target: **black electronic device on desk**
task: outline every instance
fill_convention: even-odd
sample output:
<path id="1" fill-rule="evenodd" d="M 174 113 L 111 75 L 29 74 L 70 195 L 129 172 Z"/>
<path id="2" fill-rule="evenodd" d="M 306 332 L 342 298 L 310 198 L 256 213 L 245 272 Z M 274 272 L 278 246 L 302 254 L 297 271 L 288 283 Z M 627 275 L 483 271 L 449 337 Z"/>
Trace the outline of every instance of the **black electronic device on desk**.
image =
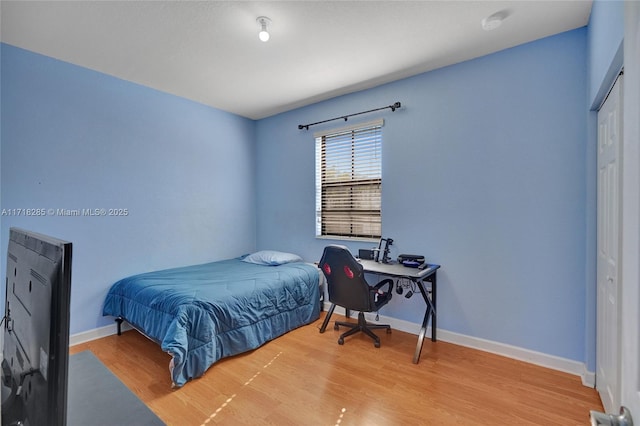
<path id="1" fill-rule="evenodd" d="M 420 255 L 406 254 L 400 254 L 397 259 L 399 263 L 406 267 L 422 269 L 427 266 L 424 256 Z"/>
<path id="2" fill-rule="evenodd" d="M 393 244 L 393 239 L 389 238 L 381 238 L 377 248 L 373 249 L 374 255 L 373 259 L 377 262 L 386 263 L 391 263 L 391 258 L 389 257 L 390 249 L 389 247 Z M 384 249 L 382 246 L 384 240 Z M 382 258 L 380 256 L 382 251 Z"/>
<path id="3" fill-rule="evenodd" d="M 359 249 L 358 258 L 358 259 L 369 260 L 374 260 L 374 250 L 372 249 Z"/>

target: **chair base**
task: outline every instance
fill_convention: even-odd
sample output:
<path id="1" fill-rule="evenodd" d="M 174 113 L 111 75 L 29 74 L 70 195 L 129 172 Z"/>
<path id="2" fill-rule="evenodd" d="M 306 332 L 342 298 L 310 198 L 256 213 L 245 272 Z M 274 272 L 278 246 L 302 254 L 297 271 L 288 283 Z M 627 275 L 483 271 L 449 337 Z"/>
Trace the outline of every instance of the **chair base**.
<path id="1" fill-rule="evenodd" d="M 380 338 L 371 330 L 376 329 L 386 329 L 387 333 L 391 333 L 391 329 L 390 325 L 376 324 L 368 323 L 365 319 L 363 311 L 358 313 L 358 323 L 335 321 L 334 329 L 338 330 L 340 326 L 347 327 L 351 329 L 341 335 L 338 340 L 338 344 L 343 345 L 344 343 L 344 338 L 359 332 L 362 332 L 366 334 L 374 340 L 374 346 L 379 349 L 380 345 Z"/>

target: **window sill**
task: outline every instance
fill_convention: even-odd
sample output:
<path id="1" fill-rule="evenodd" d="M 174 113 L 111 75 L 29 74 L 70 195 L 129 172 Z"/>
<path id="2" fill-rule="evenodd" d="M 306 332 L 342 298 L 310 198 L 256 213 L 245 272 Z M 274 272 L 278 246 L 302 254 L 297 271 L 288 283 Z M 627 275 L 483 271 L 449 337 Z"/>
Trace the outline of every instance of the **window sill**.
<path id="1" fill-rule="evenodd" d="M 353 237 L 340 236 L 317 236 L 314 238 L 321 240 L 327 240 L 346 241 L 355 242 L 353 241 L 361 242 L 378 243 L 380 240 L 380 238 Z"/>

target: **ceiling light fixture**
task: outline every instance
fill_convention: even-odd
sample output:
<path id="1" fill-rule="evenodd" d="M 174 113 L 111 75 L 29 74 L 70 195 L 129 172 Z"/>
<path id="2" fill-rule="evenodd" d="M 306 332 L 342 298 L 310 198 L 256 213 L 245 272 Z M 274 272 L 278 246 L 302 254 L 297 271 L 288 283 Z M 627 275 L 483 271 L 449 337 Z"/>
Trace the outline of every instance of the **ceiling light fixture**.
<path id="1" fill-rule="evenodd" d="M 264 16 L 259 16 L 256 20 L 260 28 L 259 34 L 258 35 L 259 39 L 263 42 L 267 42 L 270 38 L 270 35 L 268 31 L 268 27 L 271 23 L 270 19 Z"/>
<path id="2" fill-rule="evenodd" d="M 495 13 L 486 18 L 482 20 L 482 28 L 486 31 L 490 31 L 500 27 L 504 19 L 508 16 L 508 10 L 504 10 Z"/>

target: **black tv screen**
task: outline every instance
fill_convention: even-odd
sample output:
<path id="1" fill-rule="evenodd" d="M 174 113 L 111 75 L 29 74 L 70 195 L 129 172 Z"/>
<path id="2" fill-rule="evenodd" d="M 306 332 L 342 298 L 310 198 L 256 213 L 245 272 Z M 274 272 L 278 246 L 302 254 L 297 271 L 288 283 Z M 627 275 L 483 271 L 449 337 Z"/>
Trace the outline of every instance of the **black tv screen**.
<path id="1" fill-rule="evenodd" d="M 11 228 L 7 253 L 5 314 L 3 320 L 2 401 L 2 425 L 41 425 L 62 426 L 66 424 L 67 406 L 68 355 L 72 244 L 55 238 L 16 228 Z"/>

